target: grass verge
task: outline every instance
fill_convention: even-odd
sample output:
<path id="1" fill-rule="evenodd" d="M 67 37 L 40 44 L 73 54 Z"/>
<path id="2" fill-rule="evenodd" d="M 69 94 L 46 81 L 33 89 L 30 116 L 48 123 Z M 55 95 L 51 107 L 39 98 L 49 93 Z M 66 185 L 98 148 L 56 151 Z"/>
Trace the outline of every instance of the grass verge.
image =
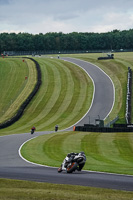
<path id="1" fill-rule="evenodd" d="M 31 126 L 35 125 L 38 131 L 49 130 L 53 130 L 55 125 L 58 124 L 60 129 L 63 129 L 73 124 L 81 118 L 85 114 L 88 109 L 90 105 L 92 96 L 93 88 L 91 81 L 78 67 L 74 65 L 60 60 L 47 58 L 36 58 L 40 65 L 41 66 L 43 83 L 38 93 L 31 103 L 26 109 L 23 116 L 20 120 L 10 127 L 2 130 L 0 130 L 0 135 L 19 133 L 25 132 L 29 132 Z M 93 63 L 97 65 L 101 68 L 110 76 L 114 83 L 115 87 L 115 102 L 114 107 L 108 118 L 105 123 L 107 123 L 118 115 L 119 115 L 119 123 L 125 123 L 126 94 L 127 74 L 127 70 L 128 66 L 133 69 L 132 65 L 133 59 L 133 52 L 129 53 L 115 53 L 115 60 L 106 60 L 98 61 L 97 58 L 102 54 L 83 54 L 65 55 L 85 60 Z M 9 108 L 12 103 L 11 96 L 7 102 L 1 99 L 2 104 L 3 108 L 1 110 L 1 116 L 4 116 L 5 109 Z M 15 83 L 15 87 L 18 85 L 18 90 L 14 89 L 19 92 L 15 94 L 17 96 L 23 85 L 21 81 L 21 85 Z M 8 97 L 10 92 L 6 93 L 3 93 L 2 97 Z M 13 86 L 7 91 L 14 91 Z M 2 73 L 3 80 L 5 80 L 5 75 Z M 0 85 L 8 86 L 5 82 Z M 2 87 L 5 92 L 7 88 Z M 7 72 L 4 73 L 7 75 Z"/>
<path id="2" fill-rule="evenodd" d="M 58 124 L 60 129 L 62 130 L 72 125 L 78 121 L 85 114 L 89 108 L 91 103 L 93 91 L 93 86 L 92 82 L 86 73 L 80 68 L 70 63 L 64 61 L 52 59 L 47 59 L 37 59 L 41 67 L 42 75 L 42 84 L 38 92 L 26 109 L 21 119 L 14 124 L 12 126 L 2 130 L 0 130 L 0 134 L 10 134 L 28 132 L 33 125 L 37 128 L 37 131 L 50 130 L 54 130 L 55 125 Z"/>
<path id="3" fill-rule="evenodd" d="M 10 58 L 8 59 L 0 59 L 0 87 L 1 95 L 0 114 L 0 123 L 9 119 L 14 115 L 25 100 L 29 95 L 33 89 L 36 83 L 37 79 L 36 70 L 35 66 L 33 62 L 27 59 L 25 59 L 22 63 L 22 59 L 16 58 Z"/>
<path id="4" fill-rule="evenodd" d="M 77 152 L 84 151 L 87 157 L 87 160 L 84 169 L 88 170 L 97 171 L 109 172 L 114 173 L 128 174 L 133 175 L 133 133 L 99 133 L 77 132 L 60 132 L 47 135 L 40 136 L 26 143 L 21 150 L 23 157 L 32 162 L 33 162 L 45 165 L 59 167 L 66 155 L 71 152 Z"/>
<path id="5" fill-rule="evenodd" d="M 100 53 L 89 54 L 80 54 L 74 55 L 74 57 L 90 62 L 98 66 L 109 75 L 113 82 L 115 87 L 115 102 L 114 107 L 112 111 L 109 116 L 110 120 L 114 119 L 118 114 L 119 118 L 118 123 L 124 123 L 126 122 L 125 117 L 126 107 L 126 103 L 127 85 L 127 76 L 128 68 L 129 66 L 132 70 L 133 68 L 132 64 L 133 60 L 133 54 L 132 52 L 130 53 L 114 53 L 114 59 L 112 60 L 97 60 L 98 57 L 106 56 L 106 52 L 104 55 Z M 107 122 L 108 124 L 108 119 L 104 122 L 106 123 Z"/>
<path id="6" fill-rule="evenodd" d="M 38 199 L 41 200 L 65 200 L 69 199 L 78 200 L 106 200 L 115 200 L 113 199 L 122 200 L 132 200 L 133 198 L 133 192 L 119 191 L 107 189 L 78 186 L 66 185 L 55 184 L 43 183 L 39 183 L 27 181 L 12 180 L 4 179 L 0 179 L 0 200 L 17 200 L 15 199 L 24 200 Z"/>

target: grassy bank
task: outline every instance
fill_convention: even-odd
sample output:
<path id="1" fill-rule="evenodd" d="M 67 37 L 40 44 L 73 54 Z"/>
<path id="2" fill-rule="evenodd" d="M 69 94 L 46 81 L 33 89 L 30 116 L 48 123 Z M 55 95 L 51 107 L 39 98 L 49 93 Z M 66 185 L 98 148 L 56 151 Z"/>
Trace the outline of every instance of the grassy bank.
<path id="1" fill-rule="evenodd" d="M 92 98 L 93 90 L 93 86 L 92 82 L 86 73 L 82 69 L 78 67 L 73 64 L 63 61 L 59 60 L 42 58 L 36 58 L 40 65 L 42 73 L 42 84 L 37 94 L 26 109 L 22 118 L 10 127 L 6 128 L 7 129 L 0 130 L 0 134 L 9 134 L 29 132 L 31 127 L 34 125 L 37 129 L 37 131 L 50 130 L 54 130 L 55 124 L 58 124 L 60 129 L 66 128 L 72 125 L 79 120 L 86 113 L 90 106 Z"/>
<path id="2" fill-rule="evenodd" d="M 102 69 L 109 75 L 113 82 L 115 87 L 115 102 L 114 107 L 111 113 L 110 114 L 110 120 L 114 119 L 117 115 L 119 115 L 119 119 L 118 123 L 125 123 L 126 102 L 127 83 L 127 76 L 128 68 L 129 66 L 132 70 L 133 68 L 133 64 L 132 66 L 133 60 L 133 52 L 130 52 L 126 53 L 114 53 L 114 59 L 112 60 L 97 60 L 98 57 L 107 56 L 106 53 L 100 53 L 84 54 L 70 55 L 73 57 L 85 60 L 86 61 L 90 62 L 98 66 Z M 108 122 L 108 121 L 109 120 L 105 121 Z"/>
<path id="3" fill-rule="evenodd" d="M 45 56 L 40 58 L 35 58 L 39 63 L 41 67 L 42 75 L 42 85 L 38 93 L 26 109 L 23 116 L 20 120 L 10 127 L 2 130 L 0 130 L 0 135 L 6 134 L 10 134 L 28 132 L 33 125 L 36 126 L 38 131 L 49 130 L 53 130 L 56 123 L 59 125 L 60 129 L 63 129 L 74 124 L 77 121 L 85 114 L 89 107 L 91 103 L 93 88 L 92 83 L 88 76 L 83 71 L 73 64 L 62 61 L 59 59 L 52 59 Z M 115 86 L 115 102 L 114 107 L 109 117 L 106 121 L 106 123 L 113 119 L 119 114 L 119 123 L 125 123 L 126 94 L 127 76 L 127 70 L 129 66 L 133 69 L 132 62 L 133 64 L 133 52 L 130 53 L 114 53 L 115 60 L 103 60 L 99 61 L 96 59 L 100 56 L 106 56 L 106 54 L 87 54 L 59 55 L 62 56 L 70 56 L 88 61 L 93 63 L 97 65 L 107 73 L 111 78 Z M 15 110 L 21 101 L 19 98 L 23 99 L 22 94 L 27 94 L 27 92 L 22 92 L 27 85 L 31 90 L 31 86 L 28 86 L 24 78 L 30 73 L 29 68 L 23 63 L 21 57 L 15 61 L 13 59 L 1 59 L 1 66 L 7 66 L 5 67 L 1 67 L 1 89 L 2 95 L 0 113 L 1 120 L 6 119 L 3 117 L 10 116 L 8 111 L 12 110 L 15 106 Z M 32 86 L 33 81 L 30 79 L 30 83 Z M 6 82 L 10 79 L 13 81 Z"/>
<path id="4" fill-rule="evenodd" d="M 77 186 L 53 184 L 43 183 L 37 183 L 28 181 L 8 180 L 4 179 L 0 179 L 0 200 L 6 200 L 10 199 L 15 200 L 17 199 L 22 200 L 29 200 L 33 199 L 46 200 L 65 200 L 69 199 L 78 200 L 117 200 L 132 200 L 133 198 L 133 192 L 120 191 L 105 189 Z"/>
<path id="5" fill-rule="evenodd" d="M 84 169 L 88 170 L 97 171 L 101 171 L 108 172 L 126 174 L 133 174 L 133 133 L 99 133 L 77 132 L 60 132 L 60 133 L 40 136 L 26 143 L 23 147 L 21 151 L 22 155 L 29 161 L 37 163 L 50 166 L 54 166 L 59 167 L 66 155 L 71 152 L 77 152 L 84 151 L 87 157 L 87 160 Z"/>
<path id="6" fill-rule="evenodd" d="M 93 88 L 90 79 L 76 67 L 74 65 L 58 60 L 42 58 L 38 58 L 37 60 L 41 66 L 43 83 L 38 93 L 25 111 L 24 115 L 17 123 L 6 129 L 0 130 L 0 135 L 28 132 L 33 124 L 36 126 L 38 130 L 53 130 L 55 124 L 58 123 L 60 128 L 61 129 L 72 124 L 82 116 L 90 106 Z M 133 153 L 133 133 L 86 133 L 64 132 L 40 137 L 27 143 L 22 149 L 22 153 L 26 159 L 35 162 L 55 166 L 59 166 L 67 153 L 73 151 L 77 152 L 81 151 L 85 151 L 87 158 L 85 169 L 91 170 L 106 171 L 120 173 L 133 174 L 133 161 L 132 157 Z M 95 200 L 122 199 L 129 200 L 133 199 L 133 192 L 126 192 L 75 186 L 68 186 L 51 184 L 28 182 L 22 181 L 6 180 L 0 179 L 0 199 L 63 199 L 86 199 Z M 73 55 L 71 56 L 89 61 L 101 67 L 112 79 L 116 88 L 116 100 L 114 108 L 110 116 L 111 119 L 119 113 L 122 122 L 124 122 L 124 116 L 126 89 L 125 91 L 127 76 L 127 68 L 129 65 L 132 69 L 133 53 L 125 54 L 127 53 L 119 54 L 115 53 L 115 60 L 107 61 L 97 61 L 97 57 L 102 55 L 100 54 Z M 23 87 L 22 81 L 19 87 L 19 89 Z M 26 71 L 24 77 L 30 72 Z M 19 91 L 14 95 L 18 96 Z M 79 88 L 84 89 L 79 91 Z"/>
<path id="7" fill-rule="evenodd" d="M 33 62 L 27 59 L 23 60 L 25 59 L 19 58 L 21 59 L 14 58 L 10 58 L 6 59 L 0 58 L 0 90 L 1 94 L 0 113 L 0 123 L 9 119 L 15 114 L 21 105 L 22 104 L 33 89 L 37 80 L 36 71 L 35 67 Z"/>

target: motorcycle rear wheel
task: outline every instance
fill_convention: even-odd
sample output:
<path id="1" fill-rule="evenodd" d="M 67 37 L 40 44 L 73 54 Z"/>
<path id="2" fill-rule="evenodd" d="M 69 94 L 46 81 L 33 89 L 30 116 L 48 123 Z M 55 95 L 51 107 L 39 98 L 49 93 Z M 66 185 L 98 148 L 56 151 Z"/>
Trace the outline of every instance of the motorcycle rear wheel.
<path id="1" fill-rule="evenodd" d="M 67 168 L 67 173 L 71 173 L 77 169 L 78 164 L 75 162 L 74 162 L 71 164 L 72 165 Z"/>

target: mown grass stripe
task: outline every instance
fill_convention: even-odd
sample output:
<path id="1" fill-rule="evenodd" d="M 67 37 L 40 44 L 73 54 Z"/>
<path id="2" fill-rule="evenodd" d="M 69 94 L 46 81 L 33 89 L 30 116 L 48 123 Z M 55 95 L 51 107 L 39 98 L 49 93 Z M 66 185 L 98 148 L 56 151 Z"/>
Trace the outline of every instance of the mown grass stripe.
<path id="1" fill-rule="evenodd" d="M 72 75 L 71 74 L 67 67 L 61 64 L 62 63 L 57 63 L 56 68 L 60 71 L 61 85 L 61 91 L 57 101 L 53 108 L 54 112 L 54 115 L 49 118 L 48 116 L 49 121 L 48 122 L 44 120 L 47 124 L 46 128 L 50 126 L 54 126 L 55 124 L 60 122 L 60 119 L 63 120 L 62 115 L 67 109 L 71 101 L 72 100 L 74 87 Z M 44 126 L 44 124 L 41 125 Z"/>
<path id="2" fill-rule="evenodd" d="M 81 82 L 84 81 L 84 78 L 81 72 L 82 72 L 81 70 L 79 75 L 78 72 L 79 74 L 78 69 L 77 69 L 75 73 L 74 73 L 75 67 L 74 65 L 73 68 L 70 69 L 72 74 L 74 74 L 74 75 L 75 77 L 74 82 L 75 80 L 75 85 L 76 87 L 74 89 L 73 99 L 74 99 L 78 100 L 76 102 L 75 100 L 75 104 L 72 99 L 72 101 L 69 105 L 68 109 L 67 107 L 67 112 L 65 114 L 66 117 L 63 123 L 64 125 L 66 124 L 70 124 L 73 119 L 75 119 L 75 123 L 76 122 L 75 115 L 76 117 L 78 113 L 78 120 L 79 118 L 79 109 L 81 112 L 81 109 L 80 109 L 82 106 L 82 102 L 84 99 L 85 98 L 81 97 L 83 95 L 80 95 L 82 89 L 85 97 L 86 95 L 85 91 L 84 93 L 84 89 L 85 88 L 81 87 Z M 81 81 L 77 84 L 76 81 L 79 80 Z M 80 76 L 82 76 L 82 80 L 81 78 Z M 69 65 L 68 67 L 70 68 Z M 88 107 L 89 109 L 89 106 Z M 83 114 L 83 111 L 82 112 Z"/>
<path id="3" fill-rule="evenodd" d="M 127 133 L 119 134 L 120 133 L 116 134 L 115 139 L 115 141 L 114 141 L 117 148 L 118 149 L 120 158 L 124 160 L 126 164 L 127 162 L 130 166 L 130 164 L 133 163 L 133 145 L 131 144 L 129 135 L 132 135 L 132 133 Z M 130 163 L 128 163 L 129 161 Z"/>
<path id="4" fill-rule="evenodd" d="M 62 144 L 65 139 L 65 135 L 61 135 L 61 134 L 59 135 L 55 135 L 45 142 L 43 146 L 43 152 L 45 152 L 48 157 L 56 162 L 60 161 L 58 162 L 60 162 L 61 158 L 63 159 L 65 158 L 65 154 L 62 151 Z M 57 145 L 58 143 L 58 147 Z"/>
<path id="5" fill-rule="evenodd" d="M 53 118 L 57 117 L 57 118 L 60 116 L 57 116 L 62 114 L 59 112 L 62 112 L 61 108 L 63 109 L 65 108 L 64 105 L 62 107 L 63 101 L 62 103 L 62 99 L 64 99 L 64 97 L 68 99 L 69 99 L 67 103 L 70 103 L 71 99 L 72 94 L 73 96 L 72 78 L 71 74 L 66 67 L 63 66 L 65 65 L 59 65 L 59 63 L 57 64 L 60 66 L 55 66 L 54 64 L 53 68 L 57 67 L 59 68 L 55 70 L 59 70 L 60 68 L 61 67 L 63 71 L 61 76 L 61 81 L 62 91 L 59 96 L 58 101 L 59 101 L 58 104 L 58 108 L 56 104 L 55 105 L 58 109 L 57 113 L 56 113 L 54 108 L 53 108 L 55 116 L 53 116 Z M 38 116 L 37 115 L 36 124 L 38 120 L 40 125 L 42 120 L 42 127 L 44 127 L 47 122 L 46 120 L 50 118 L 51 117 L 45 116 L 47 114 L 45 113 L 44 114 L 42 119 L 42 112 L 45 112 L 46 112 L 45 106 L 44 109 L 40 114 L 40 117 Z M 64 84 L 66 85 L 65 87 L 67 86 L 67 90 L 66 89 L 67 95 L 64 93 Z M 51 82 L 53 82 L 53 80 L 50 80 L 52 81 L 48 81 L 50 82 L 50 86 L 52 87 Z M 71 79 L 70 83 L 67 81 Z M 46 93 L 46 97 L 48 100 L 47 96 L 48 96 Z M 48 65 L 48 69 L 50 68 Z M 64 73 L 64 69 L 65 69 L 65 73 Z M 58 79 L 58 75 L 56 78 Z M 66 107 L 66 103 L 64 103 L 65 105 Z M 68 83 L 68 87 L 67 84 L 65 83 Z M 66 74 L 67 72 L 67 75 L 64 75 Z M 41 127 L 41 125 L 38 126 Z M 71 90 L 71 94 L 70 92 Z M 51 91 L 50 93 L 52 93 Z M 52 118 L 51 119 L 52 121 Z"/>
<path id="6" fill-rule="evenodd" d="M 0 109 L 2 109 L 7 110 L 6 106 L 8 105 L 3 106 L 5 103 L 6 100 L 6 105 L 8 101 L 8 100 L 13 93 L 14 96 L 15 91 L 14 89 L 16 81 L 15 76 L 16 78 L 16 62 L 9 62 L 9 60 L 6 60 L 3 62 L 2 63 L 0 59 L 0 67 L 1 71 L 0 78 L 0 83 L 1 99 Z M 14 72 L 14 73 L 11 72 L 15 71 Z M 4 107 L 6 108 L 3 108 Z"/>
<path id="7" fill-rule="evenodd" d="M 119 190 L 115 190 L 99 188 L 90 187 L 61 184 L 42 183 L 31 181 L 14 180 L 4 179 L 0 179 L 0 187 L 1 185 L 0 192 L 0 200 L 16 199 L 20 199 L 27 200 L 35 199 L 44 200 L 42 199 L 53 200 L 64 200 L 68 199 L 79 200 L 108 200 L 132 200 L 133 194 L 133 192 Z M 71 175 L 68 176 L 71 178 Z"/>
<path id="8" fill-rule="evenodd" d="M 46 66 L 45 70 L 46 68 L 45 73 L 47 70 L 47 74 L 46 74 L 43 73 L 45 83 L 47 84 L 47 88 L 44 94 L 42 95 L 43 97 L 41 100 L 43 106 L 40 103 L 40 99 L 39 101 L 39 105 L 36 109 L 40 112 L 37 112 L 38 114 L 35 119 L 31 120 L 30 123 L 33 124 L 33 123 L 35 124 L 39 123 L 39 129 L 41 126 L 41 121 L 42 123 L 42 127 L 44 127 L 52 117 L 53 114 L 54 116 L 56 112 L 55 111 L 57 109 L 61 106 L 60 105 L 56 106 L 58 100 L 60 104 L 62 103 L 61 99 L 63 96 L 63 99 L 65 95 L 60 95 L 62 90 L 64 94 L 64 92 L 63 87 L 61 91 L 61 87 L 62 83 L 63 80 L 66 86 L 66 80 L 64 80 L 64 74 L 61 82 L 61 75 L 59 71 L 59 70 L 56 65 L 54 65 L 50 60 L 50 64 L 47 65 L 47 62 L 45 61 Z M 39 106 L 41 106 L 43 107 L 40 107 L 44 109 L 40 110 Z M 46 77 L 47 81 L 45 81 L 45 77 Z M 49 76 L 47 78 L 46 75 L 47 75 Z M 53 110 L 54 112 L 50 112 Z M 44 64 L 43 67 L 44 69 Z M 39 95 L 40 97 L 40 94 Z"/>
<path id="9" fill-rule="evenodd" d="M 84 100 L 84 95 L 86 98 L 86 94 L 88 97 L 88 93 L 87 95 L 84 89 L 85 88 L 87 83 L 85 84 L 84 85 L 85 81 L 84 83 L 84 77 L 81 70 L 79 72 L 78 68 L 75 73 L 75 69 L 73 65 L 73 68 L 70 69 L 72 74 L 76 75 L 74 76 L 74 82 L 75 83 L 74 86 L 73 97 L 71 98 L 73 98 L 69 105 L 67 109 L 67 112 L 65 113 L 66 117 L 63 123 L 65 124 L 69 124 L 70 123 L 71 125 L 71 120 L 72 122 L 73 118 L 76 123 L 76 120 L 80 119 L 80 112 L 84 113 L 83 112 L 82 110 L 83 106 L 82 108 L 83 103 L 82 103 Z M 58 120 L 54 123 L 58 123 L 59 122 Z M 78 81 L 78 85 L 77 83 L 77 80 L 79 80 L 81 81 Z M 83 84 L 81 87 L 81 83 L 83 82 Z M 81 91 L 83 91 L 82 95 L 81 93 L 80 95 Z M 73 100 L 76 99 L 76 101 Z M 89 104 L 88 107 L 89 109 Z M 74 117 L 76 116 L 77 118 Z"/>
<path id="10" fill-rule="evenodd" d="M 114 142 L 116 133 L 113 133 L 108 135 L 108 133 L 103 133 L 101 134 L 100 135 L 98 141 L 99 147 L 99 151 L 101 155 L 102 155 L 104 160 L 106 159 L 110 161 L 110 163 L 114 164 L 114 163 L 118 165 L 119 164 L 121 164 L 122 160 L 117 159 L 119 158 L 119 152 L 117 148 L 116 147 Z"/>
<path id="11" fill-rule="evenodd" d="M 54 133 L 49 135 L 41 136 L 31 141 L 24 145 L 21 152 L 24 157 L 29 160 L 35 162 L 42 164 L 56 166 L 57 168 L 61 164 L 67 153 L 84 151 L 87 158 L 86 163 L 84 169 L 98 171 L 127 174 L 133 174 L 133 163 L 132 154 L 133 144 L 129 145 L 129 140 L 123 149 L 123 145 L 124 140 L 121 144 L 121 138 L 122 140 L 126 137 L 122 135 L 125 133 L 116 134 L 116 133 L 102 133 L 98 133 L 76 132 L 62 132 L 58 133 Z M 129 132 L 129 138 L 133 138 L 133 134 Z M 118 144 L 120 140 L 120 144 L 116 145 L 115 139 L 117 139 Z M 119 152 L 122 148 L 120 158 L 119 156 Z M 128 155 L 128 159 L 125 159 L 125 155 Z"/>
<path id="12" fill-rule="evenodd" d="M 81 112 L 85 114 L 85 112 L 87 109 L 88 107 L 88 110 L 90 105 L 89 103 L 91 102 L 91 98 L 90 98 L 88 89 L 90 85 L 89 84 L 86 79 L 86 78 L 85 74 L 82 74 L 80 83 L 79 88 L 79 95 L 75 98 L 77 98 L 77 101 L 74 107 L 72 113 L 73 111 L 73 115 L 72 117 L 75 118 L 75 122 L 82 117 L 80 114 Z M 71 121 L 71 115 L 69 119 Z M 88 104 L 85 103 L 88 102 Z"/>
<path id="13" fill-rule="evenodd" d="M 68 134 L 65 135 L 65 139 L 62 144 L 62 150 L 66 156 L 67 153 L 68 155 L 68 151 L 71 152 L 79 152 L 84 151 L 83 142 L 83 140 L 85 136 L 90 134 L 91 133 L 87 133 L 85 132 L 81 134 L 80 132 L 73 132 L 73 135 L 72 133 Z"/>
<path id="14" fill-rule="evenodd" d="M 37 118 L 37 120 L 38 120 L 40 124 L 42 120 L 43 122 L 47 123 L 46 120 L 50 118 L 51 118 L 55 111 L 56 113 L 56 109 L 58 109 L 58 107 L 56 107 L 56 102 L 57 102 L 60 95 L 61 89 L 61 81 L 60 72 L 56 69 L 54 65 L 52 66 L 51 64 L 51 68 L 53 72 L 53 76 L 50 82 L 49 83 L 51 88 L 51 85 L 53 85 L 53 92 L 49 91 L 48 92 L 51 96 L 50 95 L 48 99 L 48 96 L 45 96 L 46 100 L 47 98 L 47 103 L 44 108 L 40 114 Z M 42 113 L 43 111 L 43 115 L 42 117 Z M 51 111 L 53 110 L 54 112 Z"/>
<path id="15" fill-rule="evenodd" d="M 119 133 L 113 133 L 108 135 L 108 133 L 102 133 L 99 138 L 99 146 L 100 154 L 103 156 L 103 160 L 107 159 L 111 161 L 112 164 L 118 166 L 123 165 L 123 166 L 127 165 L 131 167 L 132 165 L 131 158 L 129 162 L 121 157 L 118 146 L 117 145 L 117 141 L 116 137 L 118 137 L 118 141 L 121 137 L 121 134 L 118 136 Z M 131 152 L 130 149 L 129 151 Z M 129 156 L 130 158 L 130 155 Z"/>
<path id="16" fill-rule="evenodd" d="M 16 112 L 19 108 L 21 106 L 22 102 L 24 102 L 29 95 L 33 89 L 37 80 L 36 71 L 35 64 L 29 60 L 25 61 L 27 62 L 27 66 L 29 70 L 29 75 L 27 81 L 27 83 L 24 89 L 23 90 L 12 103 L 8 109 L 4 114 L 2 117 L 3 121 L 4 121 L 11 118 Z M 12 80 L 16 82 L 18 78 L 15 76 L 16 78 L 13 77 Z M 25 77 L 22 78 L 25 79 Z M 16 88 L 15 85 L 14 87 Z"/>
<path id="17" fill-rule="evenodd" d="M 45 90 L 39 90 L 37 96 L 35 97 L 35 101 L 31 102 L 32 105 L 27 107 L 25 115 L 28 116 L 23 118 L 22 117 L 23 123 L 23 128 L 22 126 L 17 130 L 19 130 L 23 129 L 27 127 L 27 125 L 25 122 L 26 118 L 28 119 L 29 123 L 28 125 L 32 126 L 33 124 L 37 126 L 37 125 L 40 121 L 43 118 L 50 112 L 51 108 L 52 104 L 51 106 L 50 100 L 51 98 L 51 101 L 55 100 L 55 98 L 53 98 L 53 94 L 55 90 L 54 79 L 54 73 L 53 69 L 49 63 L 50 62 L 45 62 L 45 66 L 44 63 L 43 63 L 42 67 L 41 65 L 42 71 L 42 78 L 43 84 L 42 82 L 43 88 Z M 32 108 L 33 109 L 35 110 L 35 116 L 30 115 L 30 113 L 34 113 L 33 112 Z M 44 73 L 45 71 L 45 75 Z"/>
<path id="18" fill-rule="evenodd" d="M 2 101 L 0 108 L 1 119 L 0 120 L 1 122 L 6 120 L 8 118 L 10 119 L 17 109 L 17 107 L 16 105 L 10 113 L 9 111 L 9 107 L 15 102 L 17 102 L 17 99 L 23 90 L 26 84 L 25 83 L 25 75 L 26 77 L 29 73 L 29 70 L 25 63 L 24 62 L 23 64 L 21 59 L 12 59 L 8 58 L 10 59 L 4 59 L 4 62 L 2 59 L 2 63 L 0 60 L 0 67 L 2 72 L 3 70 L 4 75 L 3 77 L 3 74 L 0 74 L 0 81 L 1 99 L 1 103 Z M 21 100 L 18 100 L 18 104 L 20 101 Z"/>
<path id="19" fill-rule="evenodd" d="M 31 107 L 26 109 L 26 110 L 28 113 L 33 112 L 34 112 L 34 117 L 38 117 L 39 114 L 42 110 L 43 109 L 39 107 L 41 107 L 40 105 L 44 104 L 44 105 L 48 102 L 49 96 L 51 96 L 50 92 L 51 94 L 53 91 L 53 86 L 51 86 L 49 79 L 50 81 L 50 77 L 49 77 L 52 72 L 50 69 L 51 68 L 45 67 L 43 64 L 42 77 L 42 81 L 44 86 L 42 91 L 41 88 L 38 92 L 39 95 L 37 95 L 33 98 L 37 101 L 33 101 L 31 102 L 32 106 L 33 107 L 28 106 Z M 47 98 L 44 97 L 48 96 L 47 97 Z"/>
<path id="20" fill-rule="evenodd" d="M 91 81 L 86 73 L 78 67 L 73 64 L 60 60 L 36 58 L 39 63 L 41 67 L 42 75 L 42 84 L 40 89 L 37 94 L 25 110 L 24 114 L 20 120 L 10 127 L 4 131 L 5 134 L 8 130 L 8 134 L 12 132 L 29 132 L 31 126 L 36 125 L 37 131 L 48 130 L 54 130 L 55 124 L 59 124 L 59 128 L 62 129 L 66 128 L 71 125 L 72 125 L 82 117 L 88 110 L 91 103 L 91 95 L 93 90 Z M 51 98 L 51 103 L 49 102 Z M 55 80 L 57 77 L 57 81 Z M 55 96 L 54 94 L 55 91 Z"/>

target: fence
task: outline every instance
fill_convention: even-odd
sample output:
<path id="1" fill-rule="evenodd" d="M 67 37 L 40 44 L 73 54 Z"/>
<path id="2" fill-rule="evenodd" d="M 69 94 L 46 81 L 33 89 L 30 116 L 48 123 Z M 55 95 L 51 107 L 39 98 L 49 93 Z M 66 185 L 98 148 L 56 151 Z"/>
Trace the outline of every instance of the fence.
<path id="1" fill-rule="evenodd" d="M 131 122 L 131 102 L 132 88 L 132 69 L 131 71 L 130 67 L 128 67 L 128 75 L 127 88 L 127 92 L 126 107 L 126 118 L 127 124 L 130 124 Z"/>

